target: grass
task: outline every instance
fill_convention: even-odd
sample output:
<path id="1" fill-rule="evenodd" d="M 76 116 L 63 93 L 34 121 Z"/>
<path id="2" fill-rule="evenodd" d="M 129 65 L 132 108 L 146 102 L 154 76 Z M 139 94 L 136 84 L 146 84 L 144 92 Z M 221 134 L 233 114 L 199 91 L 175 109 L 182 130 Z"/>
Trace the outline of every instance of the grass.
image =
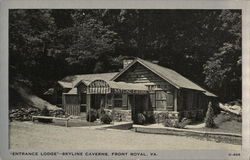
<path id="1" fill-rule="evenodd" d="M 216 127 L 214 128 L 205 128 L 207 127 L 199 128 L 192 128 L 192 130 L 206 131 L 211 132 L 223 132 L 230 133 L 241 134 L 242 132 L 242 125 L 241 118 L 236 116 L 223 113 L 221 113 L 215 117 L 214 121 L 216 125 Z"/>

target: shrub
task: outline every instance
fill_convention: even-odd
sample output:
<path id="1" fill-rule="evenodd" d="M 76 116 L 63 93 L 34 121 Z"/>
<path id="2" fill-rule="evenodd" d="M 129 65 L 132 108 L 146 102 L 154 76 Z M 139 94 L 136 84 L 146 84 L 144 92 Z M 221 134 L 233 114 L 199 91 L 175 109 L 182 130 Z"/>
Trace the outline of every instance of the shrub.
<path id="1" fill-rule="evenodd" d="M 50 113 L 46 106 L 41 110 L 40 115 L 43 116 L 50 116 Z M 40 122 L 47 123 L 52 123 L 52 119 L 41 119 L 39 117 L 38 121 Z"/>
<path id="2" fill-rule="evenodd" d="M 210 128 L 215 128 L 216 126 L 214 120 L 214 113 L 211 102 L 210 103 L 209 101 L 208 108 L 205 119 L 205 127 Z"/>
<path id="3" fill-rule="evenodd" d="M 106 113 L 103 107 L 102 106 L 99 110 L 98 108 L 98 117 L 96 118 L 100 118 Z"/>
<path id="4" fill-rule="evenodd" d="M 177 129 L 178 121 L 177 120 L 171 119 L 165 119 L 163 123 L 164 126 L 167 127 L 176 127 Z"/>
<path id="5" fill-rule="evenodd" d="M 191 119 L 183 118 L 181 122 L 180 121 L 176 127 L 177 128 L 186 128 L 184 127 L 192 122 L 192 120 Z"/>
<path id="6" fill-rule="evenodd" d="M 86 115 L 87 121 L 92 122 L 96 121 L 97 117 L 97 113 L 96 110 L 91 109 L 91 110 L 87 112 L 87 117 Z"/>
<path id="7" fill-rule="evenodd" d="M 145 116 L 141 113 L 138 113 L 137 116 L 137 123 L 141 125 L 145 124 L 146 120 Z"/>
<path id="8" fill-rule="evenodd" d="M 153 115 L 148 116 L 146 118 L 146 122 L 149 123 L 155 123 L 155 119 Z"/>
<path id="9" fill-rule="evenodd" d="M 185 128 L 185 126 L 191 123 L 191 120 L 186 118 L 183 118 L 181 122 L 177 121 L 179 120 L 171 119 L 165 119 L 165 121 L 163 123 L 164 126 L 167 127 L 181 128 Z"/>
<path id="10" fill-rule="evenodd" d="M 107 114 L 103 114 L 100 119 L 102 123 L 103 122 L 105 124 L 110 124 L 112 121 L 111 117 Z"/>

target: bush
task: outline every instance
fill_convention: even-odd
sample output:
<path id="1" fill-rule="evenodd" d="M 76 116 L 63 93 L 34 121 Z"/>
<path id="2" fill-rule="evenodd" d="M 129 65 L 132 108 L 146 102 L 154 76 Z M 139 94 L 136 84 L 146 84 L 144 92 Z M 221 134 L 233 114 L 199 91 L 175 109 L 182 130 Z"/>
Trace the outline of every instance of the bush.
<path id="1" fill-rule="evenodd" d="M 105 112 L 104 108 L 100 107 L 102 108 L 98 109 L 98 114 L 97 118 L 101 118 L 106 112 Z"/>
<path id="2" fill-rule="evenodd" d="M 181 122 L 177 121 L 179 120 L 171 119 L 165 119 L 165 121 L 163 123 L 164 126 L 167 127 L 181 128 L 185 128 L 185 126 L 191 123 L 191 120 L 186 118 L 183 118 Z"/>
<path id="3" fill-rule="evenodd" d="M 41 110 L 41 111 L 40 115 L 43 116 L 50 116 L 50 113 L 46 106 Z M 39 117 L 38 121 L 40 122 L 47 123 L 52 123 L 52 119 L 41 119 Z"/>
<path id="4" fill-rule="evenodd" d="M 88 122 L 92 122 L 96 121 L 97 118 L 97 114 L 96 110 L 91 109 L 90 112 L 88 110 L 86 118 Z"/>
<path id="5" fill-rule="evenodd" d="M 149 123 L 155 123 L 155 119 L 153 115 L 148 116 L 146 118 L 146 122 Z"/>
<path id="6" fill-rule="evenodd" d="M 209 101 L 208 108 L 205 119 L 205 127 L 210 128 L 215 128 L 216 126 L 214 120 L 214 113 L 211 102 L 210 103 Z"/>
<path id="7" fill-rule="evenodd" d="M 183 118 L 181 122 L 180 121 L 176 127 L 177 128 L 186 128 L 184 127 L 192 122 L 192 120 L 191 119 Z"/>
<path id="8" fill-rule="evenodd" d="M 112 121 L 111 117 L 107 114 L 103 114 L 101 118 L 100 119 L 102 123 L 106 124 L 110 124 Z"/>
<path id="9" fill-rule="evenodd" d="M 178 120 L 172 119 L 165 119 L 163 123 L 164 126 L 167 127 L 173 127 L 178 128 Z"/>
<path id="10" fill-rule="evenodd" d="M 145 116 L 141 113 L 138 113 L 137 116 L 137 124 L 143 125 L 144 123 L 145 125 L 146 120 Z"/>

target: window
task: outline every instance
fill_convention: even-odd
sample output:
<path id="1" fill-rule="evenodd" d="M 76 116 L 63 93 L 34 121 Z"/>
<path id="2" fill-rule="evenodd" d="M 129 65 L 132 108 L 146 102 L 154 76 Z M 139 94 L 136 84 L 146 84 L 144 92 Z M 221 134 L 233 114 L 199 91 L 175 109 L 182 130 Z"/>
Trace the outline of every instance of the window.
<path id="1" fill-rule="evenodd" d="M 156 110 L 173 110 L 173 101 L 174 97 L 172 93 L 168 91 L 156 91 L 155 99 L 156 103 Z"/>

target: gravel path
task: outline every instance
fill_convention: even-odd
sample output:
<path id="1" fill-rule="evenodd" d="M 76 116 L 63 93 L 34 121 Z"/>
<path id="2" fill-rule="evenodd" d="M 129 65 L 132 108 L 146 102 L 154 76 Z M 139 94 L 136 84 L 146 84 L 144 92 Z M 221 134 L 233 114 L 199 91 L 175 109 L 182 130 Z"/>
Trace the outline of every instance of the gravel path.
<path id="1" fill-rule="evenodd" d="M 211 141 L 205 141 L 189 137 L 174 136 L 168 135 L 148 134 L 138 133 L 128 130 L 116 130 L 112 129 L 102 130 L 92 129 L 88 127 L 83 127 L 79 128 L 75 127 L 64 127 L 45 124 L 36 123 L 28 122 L 15 122 L 10 123 L 10 149 L 19 149 L 26 150 L 24 149 L 41 150 L 62 150 L 60 149 L 69 150 L 101 149 L 110 150 L 115 150 L 119 149 L 124 150 L 141 150 L 139 149 L 150 150 L 158 149 L 167 150 L 176 150 L 174 149 L 190 150 L 188 149 L 194 150 L 198 149 L 202 150 L 207 149 L 211 150 L 216 149 L 227 150 L 237 150 L 241 149 L 241 145 L 237 145 L 222 143 L 218 143 Z"/>

